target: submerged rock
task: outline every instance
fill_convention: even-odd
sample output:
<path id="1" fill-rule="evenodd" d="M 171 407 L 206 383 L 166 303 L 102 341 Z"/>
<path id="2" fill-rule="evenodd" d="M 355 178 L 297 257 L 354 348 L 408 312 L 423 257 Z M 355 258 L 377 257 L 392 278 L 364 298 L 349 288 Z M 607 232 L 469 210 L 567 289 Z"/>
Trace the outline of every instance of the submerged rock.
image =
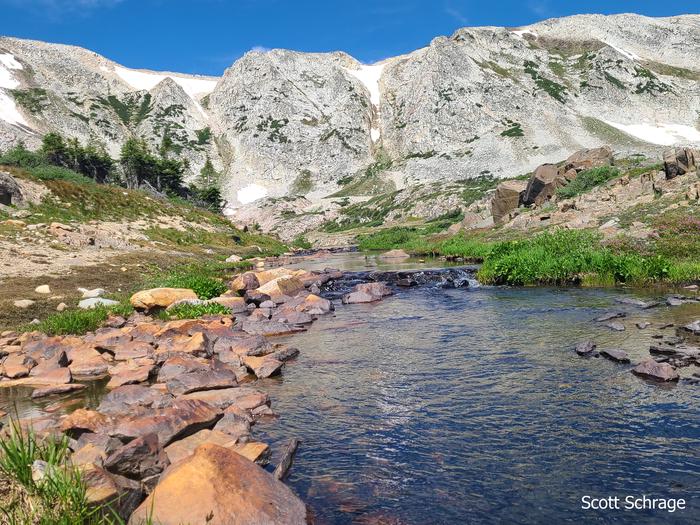
<path id="1" fill-rule="evenodd" d="M 595 319 L 596 322 L 603 322 L 619 318 L 623 318 L 626 317 L 626 313 L 622 312 L 611 312 L 613 313 L 608 313 L 601 316 Z"/>
<path id="2" fill-rule="evenodd" d="M 600 355 L 606 358 L 615 362 L 622 363 L 629 363 L 630 361 L 628 354 L 624 350 L 618 349 L 606 349 L 600 351 Z"/>
<path id="3" fill-rule="evenodd" d="M 583 356 L 588 356 L 592 355 L 595 351 L 597 345 L 591 341 L 585 341 L 577 344 L 575 350 L 578 355 Z"/>
<path id="4" fill-rule="evenodd" d="M 659 363 L 652 359 L 647 359 L 635 367 L 631 372 L 636 375 L 657 381 L 665 382 L 672 381 L 676 381 L 679 379 L 679 375 L 675 368 L 667 363 Z"/>
<path id="5" fill-rule="evenodd" d="M 622 323 L 618 322 L 611 322 L 604 325 L 614 331 L 625 331 L 625 327 Z"/>

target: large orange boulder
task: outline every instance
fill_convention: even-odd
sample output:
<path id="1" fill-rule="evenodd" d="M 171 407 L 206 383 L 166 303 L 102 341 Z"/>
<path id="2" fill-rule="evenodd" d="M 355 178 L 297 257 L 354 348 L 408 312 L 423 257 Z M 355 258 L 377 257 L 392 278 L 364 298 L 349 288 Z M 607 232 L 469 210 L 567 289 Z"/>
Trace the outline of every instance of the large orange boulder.
<path id="1" fill-rule="evenodd" d="M 498 223 L 502 220 L 508 217 L 510 213 L 518 208 L 522 200 L 523 194 L 527 188 L 528 182 L 524 180 L 509 180 L 498 184 L 491 202 L 491 210 L 494 222 Z"/>
<path id="2" fill-rule="evenodd" d="M 171 288 L 156 288 L 137 292 L 130 299 L 131 305 L 138 310 L 149 310 L 155 308 L 166 308 L 176 302 L 186 300 L 197 300 L 198 298 L 194 291 L 189 289 Z"/>
<path id="3" fill-rule="evenodd" d="M 193 455 L 172 466 L 164 475 L 154 490 L 132 515 L 128 524 L 136 525 L 144 522 L 148 519 L 161 525 L 178 525 L 184 523 L 206 523 L 210 525 L 284 524 L 293 525 L 307 524 L 307 512 L 304 503 L 284 484 L 255 464 L 228 448 L 213 444 L 207 443 L 200 446 Z"/>

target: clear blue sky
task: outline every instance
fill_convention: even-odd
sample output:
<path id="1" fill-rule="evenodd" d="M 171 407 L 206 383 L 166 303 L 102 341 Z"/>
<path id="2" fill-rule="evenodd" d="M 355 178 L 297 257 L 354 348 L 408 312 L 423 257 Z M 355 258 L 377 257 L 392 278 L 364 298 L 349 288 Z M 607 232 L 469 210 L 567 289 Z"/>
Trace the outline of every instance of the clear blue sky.
<path id="1" fill-rule="evenodd" d="M 347 0 L 343 1 L 279 0 L 0 0 L 0 34 L 83 46 L 129 67 L 218 75 L 250 48 L 286 48 L 304 51 L 344 50 L 365 63 L 414 50 L 427 44 L 434 36 L 451 34 L 458 27 L 481 25 L 515 26 L 528 24 L 545 18 L 563 16 L 579 12 L 596 13 L 634 12 L 651 16 L 666 16 L 700 11 L 697 0 L 609 1 L 568 2 L 551 0 L 494 1 L 448 0 Z"/>

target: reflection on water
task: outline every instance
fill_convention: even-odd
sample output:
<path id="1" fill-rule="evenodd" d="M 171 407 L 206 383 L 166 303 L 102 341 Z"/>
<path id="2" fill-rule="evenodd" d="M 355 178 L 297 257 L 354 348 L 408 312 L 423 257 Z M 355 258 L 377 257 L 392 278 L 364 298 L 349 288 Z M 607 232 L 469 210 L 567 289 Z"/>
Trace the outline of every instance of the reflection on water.
<path id="1" fill-rule="evenodd" d="M 689 384 L 663 387 L 640 380 L 629 372 L 630 366 L 576 356 L 571 348 L 580 339 L 593 338 L 601 347 L 625 348 L 635 361 L 647 356 L 651 336 L 661 330 L 637 331 L 633 322 L 649 318 L 657 327 L 663 322 L 683 322 L 700 316 L 697 305 L 641 311 L 613 302 L 621 292 L 572 289 L 505 289 L 452 290 L 424 289 L 404 291 L 377 304 L 338 307 L 335 317 L 319 320 L 309 331 L 290 340 L 303 351 L 298 361 L 288 366 L 280 379 L 265 381 L 280 419 L 257 428 L 274 444 L 295 435 L 303 440 L 288 483 L 312 506 L 320 523 L 549 523 L 590 521 L 660 523 L 691 522 L 700 513 L 700 388 Z M 643 495 L 686 498 L 690 509 L 670 515 L 665 512 L 582 513 L 579 499 L 584 495 Z M 629 311 L 626 332 L 614 332 L 590 321 L 610 309 Z M 697 370 L 682 369 L 685 376 Z"/>

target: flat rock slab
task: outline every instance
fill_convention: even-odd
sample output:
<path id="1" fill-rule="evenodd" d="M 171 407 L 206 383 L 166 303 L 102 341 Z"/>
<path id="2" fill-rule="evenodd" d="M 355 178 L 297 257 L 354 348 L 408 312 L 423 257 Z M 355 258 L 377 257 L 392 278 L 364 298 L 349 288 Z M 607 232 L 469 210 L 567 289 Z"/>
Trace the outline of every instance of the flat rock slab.
<path id="1" fill-rule="evenodd" d="M 267 394 L 250 387 L 236 387 L 226 389 L 195 392 L 181 396 L 179 399 L 201 400 L 221 409 L 225 409 L 233 405 L 245 410 L 251 410 L 260 406 L 269 404 L 269 398 Z"/>
<path id="2" fill-rule="evenodd" d="M 245 332 L 252 335 L 273 336 L 278 336 L 292 334 L 303 331 L 305 329 L 286 323 L 271 321 L 243 321 L 241 324 L 241 329 Z"/>
<path id="3" fill-rule="evenodd" d="M 647 359 L 632 369 L 632 373 L 639 376 L 656 381 L 663 382 L 676 381 L 679 379 L 679 375 L 675 368 L 667 363 L 659 363 L 651 359 Z"/>
<path id="4" fill-rule="evenodd" d="M 642 309 L 648 309 L 656 307 L 662 304 L 658 301 L 644 301 L 639 299 L 631 298 L 620 298 L 615 301 L 619 303 L 638 307 Z"/>
<path id="5" fill-rule="evenodd" d="M 83 384 L 73 383 L 71 384 L 67 384 L 57 385 L 36 389 L 32 393 L 32 399 L 35 399 L 55 395 L 60 395 L 74 392 L 85 389 L 86 385 Z"/>
<path id="6" fill-rule="evenodd" d="M 206 443 L 197 448 L 193 455 L 174 465 L 166 472 L 154 490 L 129 519 L 129 525 L 137 525 L 149 518 L 161 525 L 179 525 L 183 523 L 205 523 L 211 525 L 281 524 L 290 525 L 303 525 L 307 523 L 306 505 L 285 485 L 261 468 L 230 449 L 213 444 Z"/>
<path id="7" fill-rule="evenodd" d="M 626 317 L 626 313 L 622 312 L 613 312 L 602 315 L 594 320 L 597 322 L 603 322 L 608 321 L 619 318 L 623 318 Z"/>
<path id="8" fill-rule="evenodd" d="M 267 356 L 258 357 L 250 356 L 244 356 L 242 360 L 246 367 L 249 369 L 260 379 L 269 377 L 280 372 L 285 363 L 276 359 L 269 355 Z"/>
<path id="9" fill-rule="evenodd" d="M 165 447 L 176 439 L 184 437 L 204 428 L 212 427 L 223 414 L 222 411 L 203 401 L 197 400 L 177 400 L 167 408 L 156 410 L 149 414 L 125 419 L 118 422 L 110 434 L 125 442 L 150 434 L 156 434 L 160 443 Z"/>
<path id="10" fill-rule="evenodd" d="M 111 376 L 110 380 L 106 385 L 108 389 L 113 389 L 121 386 L 142 383 L 148 381 L 149 378 L 155 367 L 152 363 L 149 365 L 145 365 L 124 369 Z"/>
<path id="11" fill-rule="evenodd" d="M 166 385 L 168 392 L 175 396 L 201 391 L 230 388 L 236 386 L 237 382 L 235 372 L 224 369 L 204 369 L 182 374 L 169 380 Z"/>
<path id="12" fill-rule="evenodd" d="M 625 327 L 622 323 L 618 322 L 611 322 L 604 325 L 614 331 L 625 331 Z"/>
<path id="13" fill-rule="evenodd" d="M 124 385 L 113 390 L 104 396 L 97 410 L 102 413 L 119 415 L 124 414 L 131 414 L 148 409 L 155 409 L 162 408 L 170 404 L 174 398 L 171 395 L 160 392 L 155 389 L 140 385 Z"/>
<path id="14" fill-rule="evenodd" d="M 600 351 L 600 355 L 606 358 L 615 362 L 622 363 L 629 363 L 630 361 L 628 354 L 624 351 L 619 349 L 608 349 Z"/>

